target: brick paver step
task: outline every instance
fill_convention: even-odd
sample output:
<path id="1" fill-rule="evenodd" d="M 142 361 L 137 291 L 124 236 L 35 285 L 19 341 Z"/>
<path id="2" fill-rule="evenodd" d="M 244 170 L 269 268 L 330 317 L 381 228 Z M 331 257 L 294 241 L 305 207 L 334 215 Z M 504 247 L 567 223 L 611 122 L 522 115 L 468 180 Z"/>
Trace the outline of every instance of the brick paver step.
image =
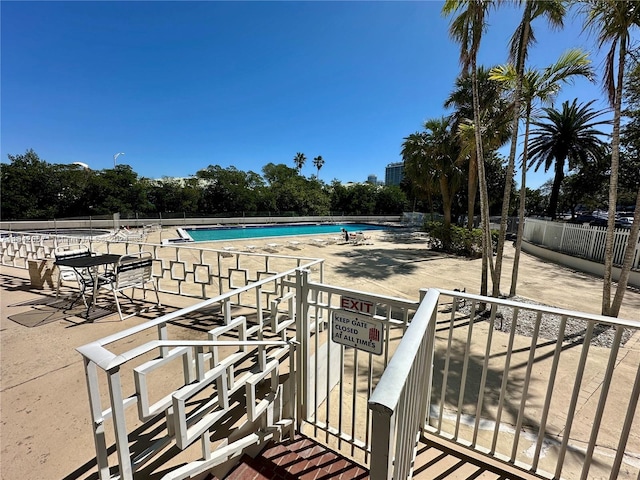
<path id="1" fill-rule="evenodd" d="M 227 476 L 225 480 L 261 480 L 265 479 L 274 480 L 314 480 L 345 479 L 368 480 L 369 476 L 366 469 L 349 459 L 306 437 L 298 436 L 293 440 L 277 443 L 271 443 L 255 459 L 246 455 L 242 457 L 239 465 Z"/>

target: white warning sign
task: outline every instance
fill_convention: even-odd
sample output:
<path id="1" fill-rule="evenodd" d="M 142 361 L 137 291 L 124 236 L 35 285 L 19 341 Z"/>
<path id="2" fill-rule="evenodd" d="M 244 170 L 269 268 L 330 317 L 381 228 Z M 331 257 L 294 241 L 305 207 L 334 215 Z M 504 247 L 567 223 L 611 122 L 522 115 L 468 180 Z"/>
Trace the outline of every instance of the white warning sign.
<path id="1" fill-rule="evenodd" d="M 382 355 L 384 338 L 384 329 L 383 322 L 362 314 L 343 310 L 333 311 L 331 329 L 331 337 L 334 342 L 378 355 Z"/>

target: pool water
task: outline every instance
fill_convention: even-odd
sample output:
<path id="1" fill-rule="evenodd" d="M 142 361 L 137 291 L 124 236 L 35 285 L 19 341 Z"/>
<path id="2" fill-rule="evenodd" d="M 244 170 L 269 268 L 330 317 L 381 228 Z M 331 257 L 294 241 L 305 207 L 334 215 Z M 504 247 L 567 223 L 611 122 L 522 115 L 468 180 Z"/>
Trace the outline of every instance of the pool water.
<path id="1" fill-rule="evenodd" d="M 297 224 L 275 225 L 257 225 L 237 227 L 193 228 L 184 229 L 184 232 L 190 236 L 196 242 L 243 239 L 290 236 L 319 234 L 342 235 L 341 227 L 350 232 L 373 230 L 387 230 L 393 228 L 379 225 L 367 224 L 346 223 L 344 224 Z"/>

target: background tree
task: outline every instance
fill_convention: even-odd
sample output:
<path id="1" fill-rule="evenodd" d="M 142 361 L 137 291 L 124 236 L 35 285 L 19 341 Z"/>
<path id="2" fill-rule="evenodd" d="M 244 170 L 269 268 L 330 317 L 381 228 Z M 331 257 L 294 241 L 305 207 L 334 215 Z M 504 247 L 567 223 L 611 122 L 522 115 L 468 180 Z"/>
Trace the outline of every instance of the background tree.
<path id="1" fill-rule="evenodd" d="M 268 163 L 263 169 L 264 176 L 268 183 L 269 189 L 268 196 L 269 200 L 268 207 L 269 211 L 281 214 L 294 212 L 303 215 L 323 215 L 328 214 L 330 201 L 323 188 L 322 183 L 316 180 L 309 180 L 300 176 L 296 170 L 290 168 L 283 164 Z"/>
<path id="2" fill-rule="evenodd" d="M 319 172 L 320 170 L 323 166 L 325 162 L 325 160 L 319 155 L 313 159 L 313 165 L 316 167 L 317 171 L 316 178 L 320 179 L 319 178 Z"/>
<path id="3" fill-rule="evenodd" d="M 150 203 L 154 206 L 154 212 L 169 215 L 177 213 L 194 214 L 198 212 L 198 206 L 201 202 L 203 190 L 198 184 L 199 179 L 192 177 L 184 180 L 165 178 L 160 181 L 148 181 L 149 185 L 149 191 L 148 195 Z"/>
<path id="4" fill-rule="evenodd" d="M 439 187 L 443 205 L 444 224 L 446 229 L 450 227 L 452 218 L 451 213 L 454 198 L 462 179 L 461 170 L 456 163 L 459 156 L 459 145 L 452 129 L 451 117 L 427 120 L 424 125 L 425 131 L 412 134 L 405 138 L 401 152 L 406 168 L 405 174 L 418 184 L 426 184 L 436 181 Z"/>
<path id="5" fill-rule="evenodd" d="M 568 101 L 563 102 L 561 111 L 551 108 L 544 108 L 545 116 L 539 121 L 533 122 L 538 128 L 532 132 L 534 137 L 529 144 L 529 151 L 530 165 L 535 164 L 535 170 L 544 165 L 545 172 L 554 167 L 554 180 L 548 207 L 547 215 L 552 218 L 556 218 L 559 191 L 564 175 L 564 169 L 567 162 L 570 170 L 580 165 L 599 162 L 605 156 L 605 145 L 601 138 L 605 134 L 594 127 L 610 122 L 604 120 L 598 121 L 594 120 L 604 112 L 591 109 L 594 100 L 584 104 L 578 105 L 575 98 L 570 105 Z"/>
<path id="6" fill-rule="evenodd" d="M 600 160 L 602 161 L 582 165 L 573 173 L 565 177 L 561 185 L 559 200 L 559 205 L 562 211 L 570 211 L 573 217 L 575 217 L 576 209 L 579 205 L 588 206 L 590 210 L 594 210 L 604 203 L 603 200 L 607 197 L 602 195 L 603 191 L 606 187 L 608 179 L 606 163 L 607 156 Z"/>
<path id="7" fill-rule="evenodd" d="M 387 214 L 392 215 L 401 213 L 408 210 L 408 200 L 406 195 L 400 187 L 395 185 L 391 185 L 377 188 L 376 202 L 374 210 L 376 215 L 383 215 Z"/>
<path id="8" fill-rule="evenodd" d="M 293 160 L 298 173 L 300 173 L 302 168 L 304 165 L 306 161 L 306 157 L 303 153 L 297 152 Z"/>
<path id="9" fill-rule="evenodd" d="M 2 199 L 1 206 L 3 219 L 46 219 L 55 218 L 57 213 L 58 186 L 51 172 L 50 164 L 40 158 L 32 149 L 28 149 L 23 155 L 8 155 L 9 164 L 0 164 L 2 188 Z"/>
<path id="10" fill-rule="evenodd" d="M 211 213 L 238 213 L 251 212 L 257 209 L 260 191 L 264 186 L 264 181 L 261 176 L 252 171 L 246 172 L 239 170 L 233 166 L 225 168 L 215 165 L 210 166 L 197 172 L 197 178 L 204 180 L 206 184 L 201 201 L 202 209 Z"/>
<path id="11" fill-rule="evenodd" d="M 604 270 L 604 280 L 602 306 L 602 315 L 609 315 L 611 307 L 611 293 L 615 215 L 616 211 L 619 167 L 620 139 L 620 131 L 622 108 L 622 98 L 626 58 L 634 29 L 640 26 L 640 11 L 637 0 L 592 0 L 584 5 L 587 12 L 586 28 L 596 32 L 599 46 L 610 45 L 606 58 L 603 85 L 608 95 L 608 99 L 614 113 L 611 143 L 611 163 L 610 176 L 607 231 L 605 247 Z M 616 52 L 617 54 L 617 73 L 616 70 Z"/>
<path id="12" fill-rule="evenodd" d="M 90 214 L 109 215 L 117 211 L 124 217 L 132 216 L 138 212 L 146 212 L 152 209 L 147 197 L 147 192 L 144 185 L 140 182 L 138 176 L 129 165 L 121 164 L 112 169 L 106 169 L 91 177 L 88 187 L 88 199 L 91 210 Z"/>
<path id="13" fill-rule="evenodd" d="M 532 190 L 528 188 L 525 196 L 526 200 L 525 211 L 530 215 L 534 215 L 541 216 L 547 210 L 548 206 L 548 196 L 542 193 L 541 189 Z M 549 184 L 549 192 L 550 190 L 552 181 L 550 179 Z"/>

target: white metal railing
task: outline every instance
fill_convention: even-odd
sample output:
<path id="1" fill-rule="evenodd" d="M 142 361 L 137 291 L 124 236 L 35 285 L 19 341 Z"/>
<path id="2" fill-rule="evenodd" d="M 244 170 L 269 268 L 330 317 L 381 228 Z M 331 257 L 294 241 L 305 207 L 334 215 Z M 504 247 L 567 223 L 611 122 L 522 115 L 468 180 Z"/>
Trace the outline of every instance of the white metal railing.
<path id="1" fill-rule="evenodd" d="M 112 478 L 108 452 L 108 431 L 104 423 L 111 421 L 117 454 L 118 478 L 131 479 L 171 444 L 184 452 L 184 465 L 165 474 L 164 479 L 181 479 L 200 473 L 242 454 L 245 448 L 281 436 L 284 429 L 292 432 L 295 416 L 295 333 L 290 329 L 295 313 L 292 308 L 286 312 L 289 321 L 271 319 L 269 304 L 263 299 L 251 313 L 243 306 L 244 316 L 233 316 L 238 306 L 232 300 L 244 290 L 254 290 L 256 298 L 266 298 L 261 290 L 276 282 L 283 293 L 289 289 L 281 283 L 295 272 L 289 271 L 177 311 L 78 348 L 84 358 L 99 473 L 101 480 Z M 200 328 L 188 335 L 192 323 L 212 325 L 203 340 Z M 201 455 L 194 459 L 188 447 L 196 441 L 201 443 Z M 108 390 L 108 408 L 104 406 L 100 390 Z M 130 409 L 137 405 L 137 417 L 133 418 Z M 138 435 L 134 434 L 151 429 L 154 434 Z M 220 311 L 223 318 L 215 318 L 212 312 Z M 232 404 L 235 421 L 229 422 Z"/>
<path id="2" fill-rule="evenodd" d="M 298 394 L 298 424 L 304 433 L 314 437 L 364 465 L 369 463 L 371 448 L 371 416 L 367 406 L 367 402 L 381 375 L 389 363 L 419 304 L 417 300 L 409 300 L 359 291 L 308 280 L 308 273 L 301 269 L 299 281 L 299 298 L 307 300 L 298 304 L 297 318 L 302 320 L 297 327 L 299 346 L 298 351 L 300 370 Z M 377 355 L 342 345 L 332 341 L 334 332 L 331 319 L 335 313 L 343 310 L 345 297 L 367 303 L 370 312 L 361 318 L 380 322 L 383 330 L 381 354 Z"/>
<path id="3" fill-rule="evenodd" d="M 431 290 L 424 297 L 394 356 L 369 400 L 369 408 L 372 412 L 372 436 L 370 476 L 373 480 L 394 478 L 401 479 L 411 478 L 414 459 L 420 431 L 426 417 L 430 394 L 433 357 L 433 347 L 438 297 L 437 291 Z"/>
<path id="4" fill-rule="evenodd" d="M 154 261 L 153 274 L 160 292 L 195 298 L 210 298 L 236 289 L 250 283 L 254 283 L 280 272 L 302 267 L 317 271 L 321 282 L 324 274 L 324 261 L 320 259 L 291 255 L 280 255 L 271 253 L 230 251 L 182 245 L 161 245 L 149 243 L 127 242 L 112 240 L 108 237 L 85 237 L 0 231 L 0 258 L 2 265 L 28 269 L 30 262 L 49 262 L 49 276 L 53 268 L 52 262 L 53 253 L 58 246 L 70 244 L 85 243 L 93 251 L 100 253 L 114 253 L 123 254 L 151 252 Z M 256 300 L 244 295 L 242 299 L 250 306 L 256 306 Z M 273 292 L 275 298 L 278 292 Z"/>
<path id="5" fill-rule="evenodd" d="M 600 316 L 455 292 L 429 289 L 429 294 L 437 292 L 439 303 L 427 294 L 411 324 L 435 325 L 433 362 L 424 371 L 425 384 L 419 392 L 429 392 L 429 405 L 422 430 L 543 477 L 554 478 L 637 478 L 640 468 L 640 439 L 631 431 L 639 422 L 638 399 L 640 392 L 640 322 Z M 402 366 L 405 380 L 398 380 L 399 369 L 385 371 L 370 401 L 370 406 L 381 419 L 373 429 L 374 445 L 371 479 L 410 478 L 409 466 L 416 444 L 410 441 L 422 431 L 414 425 L 405 426 L 402 385 L 411 385 L 411 368 L 417 368 L 423 360 L 414 337 L 406 334 L 396 353 L 407 348 L 415 353 L 414 367 Z M 431 330 L 425 326 L 419 331 L 428 337 Z"/>
<path id="6" fill-rule="evenodd" d="M 527 218 L 524 227 L 523 239 L 529 242 L 546 247 L 550 249 L 597 262 L 603 263 L 606 238 L 606 227 L 594 227 L 587 225 L 580 225 Z M 622 264 L 626 247 L 630 233 L 629 229 L 615 229 L 613 264 L 618 265 Z M 636 247 L 631 269 L 640 269 L 640 240 Z"/>

